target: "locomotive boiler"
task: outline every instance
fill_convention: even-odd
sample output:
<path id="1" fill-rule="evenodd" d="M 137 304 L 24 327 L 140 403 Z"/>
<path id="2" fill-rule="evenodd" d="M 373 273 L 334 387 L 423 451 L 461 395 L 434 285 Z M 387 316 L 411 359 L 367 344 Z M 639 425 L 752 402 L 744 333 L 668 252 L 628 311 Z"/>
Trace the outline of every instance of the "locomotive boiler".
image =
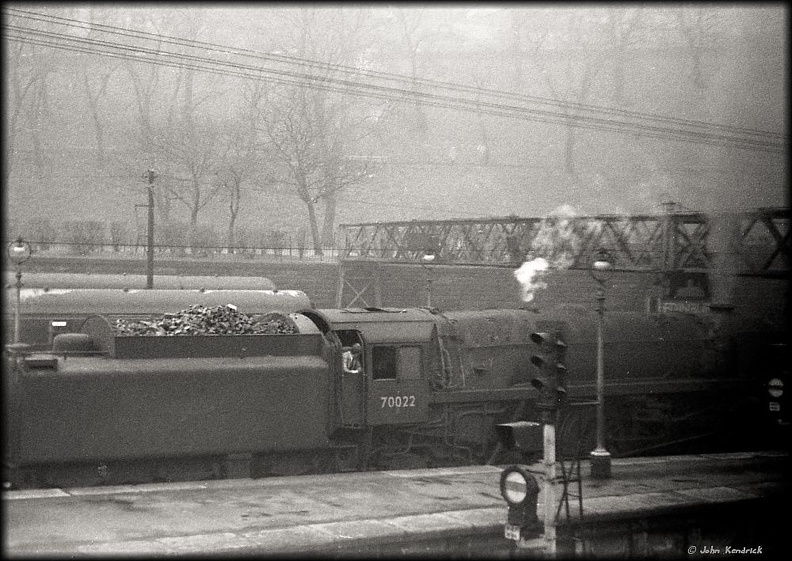
<path id="1" fill-rule="evenodd" d="M 595 315 L 570 309 L 542 312 L 520 309 L 442 312 L 432 308 L 382 308 L 306 309 L 283 313 L 294 327 L 292 334 L 154 336 L 118 334 L 112 313 L 84 319 L 77 333 L 55 334 L 51 347 L 10 346 L 6 356 L 5 483 L 17 487 L 93 485 L 455 465 L 511 461 L 496 443 L 496 424 L 539 418 L 532 355 L 538 351 L 530 335 L 552 329 L 566 343 L 567 403 L 557 419 L 561 455 L 586 454 L 593 448 L 596 348 Z M 768 345 L 783 345 L 783 334 L 776 327 L 718 315 L 614 313 L 609 313 L 605 325 L 607 446 L 616 455 L 668 450 L 682 443 L 706 443 L 712 447 L 760 446 L 767 415 L 763 399 L 772 369 L 759 360 Z M 344 370 L 342 351 L 357 343 L 363 348 L 359 371 Z"/>

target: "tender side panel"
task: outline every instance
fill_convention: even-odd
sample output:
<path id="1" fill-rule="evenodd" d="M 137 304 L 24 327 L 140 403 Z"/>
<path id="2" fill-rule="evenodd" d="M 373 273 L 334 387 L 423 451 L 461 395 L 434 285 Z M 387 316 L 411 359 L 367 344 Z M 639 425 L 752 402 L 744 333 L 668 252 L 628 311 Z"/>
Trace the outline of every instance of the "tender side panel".
<path id="1" fill-rule="evenodd" d="M 32 370 L 20 376 L 18 389 L 20 464 L 61 461 L 79 461 L 229 453 L 273 450 L 308 449 L 327 445 L 327 420 L 330 391 L 328 364 L 318 356 L 195 359 L 108 360 L 73 357 L 59 360 L 57 369 Z"/>

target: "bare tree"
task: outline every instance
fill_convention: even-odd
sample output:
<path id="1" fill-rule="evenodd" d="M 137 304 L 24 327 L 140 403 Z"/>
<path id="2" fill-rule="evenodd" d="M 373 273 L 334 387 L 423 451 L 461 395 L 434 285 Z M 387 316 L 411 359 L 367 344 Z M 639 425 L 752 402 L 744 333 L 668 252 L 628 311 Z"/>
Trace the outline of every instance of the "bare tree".
<path id="1" fill-rule="evenodd" d="M 227 123 L 222 132 L 221 141 L 223 152 L 220 156 L 217 172 L 217 180 L 222 190 L 228 197 L 229 220 L 227 232 L 227 245 L 230 253 L 235 246 L 236 223 L 240 211 L 244 192 L 257 177 L 261 177 L 260 169 L 262 165 L 262 146 L 258 139 L 256 128 L 256 117 L 260 108 L 265 86 L 263 82 L 250 80 L 243 83 L 243 105 L 235 117 Z"/>
<path id="2" fill-rule="evenodd" d="M 564 149 L 564 164 L 567 175 L 577 181 L 578 175 L 575 156 L 577 133 L 576 122 L 580 114 L 576 107 L 587 102 L 598 75 L 605 70 L 612 56 L 611 37 L 602 34 L 600 30 L 609 24 L 608 9 L 597 8 L 589 9 L 576 7 L 567 9 L 538 9 L 522 20 L 521 36 L 530 49 L 530 59 L 553 99 L 559 102 L 558 106 L 566 123 Z M 556 33 L 549 33 L 552 28 L 561 30 Z"/>
<path id="3" fill-rule="evenodd" d="M 193 244 L 196 238 L 198 219 L 201 210 L 216 197 L 221 187 L 214 175 L 218 163 L 219 139 L 219 128 L 215 121 L 207 117 L 196 118 L 190 123 L 184 123 L 157 130 L 157 151 L 162 157 L 164 170 L 161 174 L 163 186 L 175 199 L 187 208 L 190 218 L 190 243 Z"/>
<path id="4" fill-rule="evenodd" d="M 154 97 L 158 87 L 160 76 L 160 67 L 157 65 L 142 63 L 125 62 L 125 68 L 130 76 L 135 97 L 135 101 L 138 112 L 139 138 L 140 149 L 145 153 L 150 152 L 154 144 L 153 119 Z"/>
<path id="5" fill-rule="evenodd" d="M 415 124 L 417 131 L 424 138 L 428 131 L 428 121 L 421 101 L 417 94 L 419 88 L 418 81 L 420 72 L 419 67 L 420 53 L 423 45 L 430 37 L 423 24 L 424 9 L 416 10 L 412 8 L 397 8 L 396 10 L 404 52 L 409 65 L 409 69 L 413 90 L 417 96 L 414 103 L 415 115 Z"/>
<path id="6" fill-rule="evenodd" d="M 177 119 L 181 119 L 183 126 L 191 126 L 194 117 L 200 110 L 201 106 L 211 99 L 221 97 L 225 92 L 221 81 L 214 82 L 210 74 L 198 72 L 193 68 L 188 66 L 182 66 L 178 70 L 169 101 L 167 119 L 169 124 L 174 123 Z M 203 50 L 190 43 L 198 40 L 207 34 L 208 21 L 204 10 L 191 7 L 175 7 L 168 12 L 169 34 L 179 38 L 183 42 L 178 45 L 169 45 L 169 51 L 178 53 L 183 56 L 188 58 L 193 56 L 197 53 L 203 56 Z"/>
<path id="7" fill-rule="evenodd" d="M 629 54 L 632 49 L 638 46 L 640 39 L 640 33 L 646 24 L 645 12 L 641 7 L 635 8 L 619 8 L 613 7 L 608 12 L 603 28 L 604 32 L 610 37 L 612 55 L 611 59 L 612 67 L 611 71 L 613 84 L 612 93 L 613 104 L 620 107 L 630 104 L 625 98 L 624 91 Z"/>
<path id="8" fill-rule="evenodd" d="M 272 177 L 272 181 L 290 186 L 306 206 L 315 252 L 321 256 L 323 243 L 328 243 L 332 234 L 338 192 L 366 180 L 373 166 L 367 158 L 350 158 L 351 152 L 370 131 L 368 114 L 354 110 L 348 97 L 323 90 L 321 84 L 333 77 L 339 64 L 347 64 L 359 57 L 366 45 L 364 35 L 367 14 L 362 8 L 331 8 L 290 10 L 282 17 L 290 33 L 284 41 L 288 52 L 323 64 L 313 65 L 303 70 L 307 75 L 297 85 L 281 87 L 268 93 L 266 110 L 259 113 L 260 130 L 268 141 L 279 164 Z M 322 201 L 325 205 L 323 226 L 320 231 L 317 207 Z"/>
<path id="9" fill-rule="evenodd" d="M 512 67 L 512 90 L 516 92 L 522 92 L 524 88 L 524 68 L 523 68 L 525 57 L 523 42 L 524 27 L 527 25 L 527 19 L 530 17 L 528 12 L 525 8 L 517 7 L 509 7 L 509 15 L 508 42 Z"/>
<path id="10" fill-rule="evenodd" d="M 35 95 L 36 90 L 40 81 L 45 80 L 49 70 L 44 66 L 36 64 L 31 64 L 31 60 L 40 57 L 41 53 L 36 51 L 36 47 L 20 43 L 9 42 L 4 54 L 4 66 L 6 74 L 6 109 L 3 113 L 5 144 L 4 149 L 5 155 L 4 178 L 7 185 L 11 172 L 22 123 L 26 116 L 26 108 L 30 105 L 30 101 Z"/>
<path id="11" fill-rule="evenodd" d="M 20 134 L 24 128 L 27 132 L 33 151 L 33 159 L 38 169 L 42 170 L 44 164 L 42 132 L 45 120 L 50 115 L 49 96 L 49 88 L 52 77 L 60 66 L 61 53 L 56 50 L 21 41 L 13 41 L 14 33 L 11 41 L 5 41 L 7 47 L 3 61 L 7 85 L 5 89 L 7 108 L 3 113 L 4 122 L 6 163 L 4 175 L 7 181 L 10 176 L 14 155 L 19 146 Z M 50 26 L 42 21 L 20 20 L 17 16 L 4 14 L 5 23 L 10 25 L 9 30 L 15 31 L 15 24 L 20 24 L 21 28 L 36 28 L 46 32 Z M 42 7 L 41 11 L 45 12 L 52 8 Z"/>
<path id="12" fill-rule="evenodd" d="M 37 169 L 43 170 L 44 166 L 44 142 L 41 135 L 44 128 L 44 122 L 51 114 L 49 100 L 49 81 L 47 78 L 48 74 L 54 73 L 54 69 L 57 65 L 51 57 L 47 57 L 47 61 L 43 70 L 42 79 L 35 81 L 32 91 L 31 107 L 27 114 L 27 120 L 29 127 L 33 149 L 33 154 Z"/>
<path id="13" fill-rule="evenodd" d="M 92 68 L 87 64 L 81 66 L 81 71 L 83 80 L 83 84 L 90 113 L 93 121 L 96 143 L 96 155 L 97 165 L 102 169 L 105 164 L 105 153 L 104 140 L 105 136 L 104 125 L 101 115 L 100 104 L 105 95 L 109 81 L 117 66 L 108 67 L 102 67 L 97 70 Z"/>
<path id="14" fill-rule="evenodd" d="M 677 31 L 684 41 L 691 66 L 690 71 L 694 85 L 701 90 L 708 88 L 707 68 L 711 74 L 713 70 L 710 64 L 705 64 L 706 53 L 715 46 L 718 35 L 718 28 L 722 22 L 720 14 L 711 6 L 704 5 L 700 7 L 686 6 L 675 8 L 673 12 Z"/>
<path id="15" fill-rule="evenodd" d="M 224 92 L 222 88 L 212 88 L 204 73 L 198 73 L 190 66 L 181 66 L 178 71 L 172 90 L 166 123 L 167 127 L 159 137 L 156 144 L 166 166 L 174 170 L 174 176 L 187 176 L 174 179 L 167 189 L 175 199 L 187 207 L 190 217 L 190 245 L 194 247 L 197 239 L 199 214 L 228 184 L 217 177 L 221 165 L 222 137 L 221 120 L 211 116 L 216 114 L 210 106 L 211 102 L 222 97 Z M 206 33 L 207 21 L 204 10 L 190 7 L 174 7 L 169 12 L 169 34 L 180 37 L 183 43 L 178 46 L 169 45 L 169 51 L 175 50 L 189 57 L 195 55 L 196 47 L 190 44 Z M 232 210 L 237 213 L 239 200 L 232 196 Z"/>
<path id="16" fill-rule="evenodd" d="M 323 255 L 322 242 L 316 204 L 333 196 L 346 187 L 360 183 L 371 173 L 371 163 L 366 160 L 349 160 L 342 153 L 346 138 L 346 130 L 335 125 L 316 98 L 322 93 L 305 86 L 300 86 L 282 91 L 269 105 L 269 110 L 262 119 L 263 130 L 280 164 L 272 177 L 272 181 L 292 187 L 299 198 L 306 206 L 315 251 L 317 255 Z"/>
<path id="17" fill-rule="evenodd" d="M 136 109 L 138 128 L 137 134 L 130 135 L 137 139 L 137 145 L 133 153 L 131 165 L 140 165 L 142 159 L 150 169 L 159 167 L 156 151 L 157 142 L 155 130 L 155 110 L 157 106 L 157 94 L 160 90 L 162 78 L 160 65 L 142 62 L 124 61 L 123 66 L 129 76 L 134 94 L 134 104 Z M 155 42 L 150 47 L 156 52 L 162 45 L 162 25 L 154 13 L 141 14 L 138 18 L 133 12 L 127 25 L 149 32 Z M 171 203 L 172 199 L 167 190 L 161 187 L 162 182 L 158 181 L 154 190 L 155 205 L 160 223 L 170 222 Z M 146 170 L 136 170 L 141 173 Z"/>
<path id="18" fill-rule="evenodd" d="M 111 78 L 120 65 L 112 59 L 94 55 L 82 55 L 83 62 L 79 66 L 79 70 L 93 124 L 96 143 L 96 159 L 98 167 L 103 168 L 105 164 L 105 124 L 102 116 L 101 103 L 105 101 L 107 88 Z M 106 8 L 90 7 L 89 12 L 89 23 L 112 23 L 114 11 Z M 89 32 L 89 36 L 96 33 L 93 28 Z"/>

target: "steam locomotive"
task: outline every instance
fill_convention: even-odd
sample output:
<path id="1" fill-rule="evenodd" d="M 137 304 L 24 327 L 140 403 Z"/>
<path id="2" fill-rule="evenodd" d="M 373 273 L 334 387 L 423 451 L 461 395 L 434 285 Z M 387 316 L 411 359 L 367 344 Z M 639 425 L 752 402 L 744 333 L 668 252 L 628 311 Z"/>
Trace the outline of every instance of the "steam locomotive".
<path id="1" fill-rule="evenodd" d="M 35 316 L 32 304 L 45 295 L 30 296 L 23 311 L 21 344 L 8 345 L 5 356 L 5 484 L 15 488 L 63 487 L 457 465 L 514 461 L 514 453 L 497 444 L 496 425 L 540 418 L 532 357 L 541 351 L 531 334 L 554 332 L 565 343 L 566 403 L 555 415 L 561 456 L 586 454 L 593 448 L 597 316 L 588 310 L 562 309 L 541 312 L 523 309 L 442 312 L 433 308 L 374 308 L 314 309 L 302 293 L 255 291 L 149 291 L 101 294 L 72 291 L 50 296 Z M 782 328 L 725 314 L 609 313 L 605 317 L 606 443 L 613 456 L 684 450 L 686 444 L 717 449 L 765 445 L 777 420 L 767 408 L 767 382 L 787 367 L 787 352 Z M 186 303 L 231 303 L 248 312 L 281 311 L 297 328 L 291 334 L 165 336 L 161 337 L 120 335 L 113 329 L 115 318 L 175 311 Z M 360 371 L 345 371 L 342 351 L 357 343 L 363 348 Z M 63 320 L 54 309 L 56 298 L 71 316 L 63 333 L 44 324 Z M 122 310 L 122 300 L 135 297 L 139 299 Z"/>

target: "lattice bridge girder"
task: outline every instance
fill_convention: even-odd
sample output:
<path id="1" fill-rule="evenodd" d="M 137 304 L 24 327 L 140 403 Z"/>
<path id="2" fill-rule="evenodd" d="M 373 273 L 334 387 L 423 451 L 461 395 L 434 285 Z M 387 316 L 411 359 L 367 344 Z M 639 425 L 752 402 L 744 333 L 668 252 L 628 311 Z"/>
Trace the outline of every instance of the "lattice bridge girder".
<path id="1" fill-rule="evenodd" d="M 434 254 L 438 264 L 517 266 L 522 262 L 541 257 L 547 259 L 551 267 L 581 269 L 589 268 L 595 251 L 601 248 L 609 250 L 617 269 L 638 271 L 705 270 L 722 265 L 725 258 L 740 275 L 781 276 L 789 274 L 792 257 L 792 240 L 790 232 L 790 208 L 765 208 L 733 213 L 671 212 L 655 215 L 552 216 L 545 218 L 527 218 L 513 217 L 455 220 L 387 222 L 342 225 L 345 241 L 342 260 L 379 260 L 387 262 L 421 262 L 425 255 Z"/>

